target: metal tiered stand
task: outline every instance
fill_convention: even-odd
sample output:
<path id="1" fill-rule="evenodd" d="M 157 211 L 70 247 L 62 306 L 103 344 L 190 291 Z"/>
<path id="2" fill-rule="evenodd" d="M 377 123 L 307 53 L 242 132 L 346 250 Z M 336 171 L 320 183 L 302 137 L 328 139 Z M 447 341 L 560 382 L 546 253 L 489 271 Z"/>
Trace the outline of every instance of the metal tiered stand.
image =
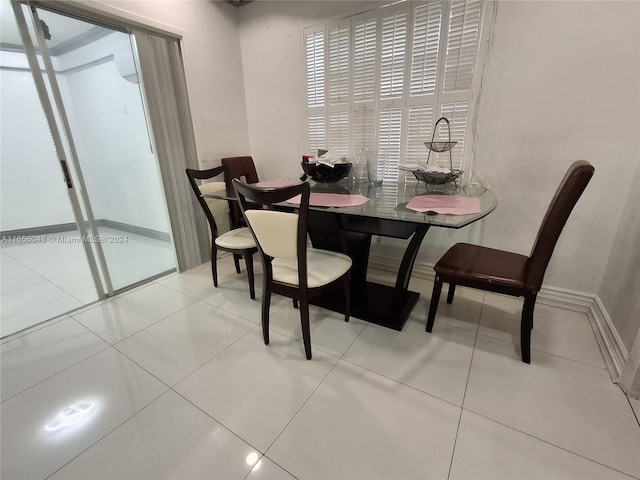
<path id="1" fill-rule="evenodd" d="M 430 156 L 432 151 L 438 153 L 449 151 L 450 168 L 449 172 L 425 171 L 414 171 L 412 172 L 416 179 L 425 183 L 434 185 L 445 184 L 453 182 L 457 185 L 457 179 L 462 175 L 463 171 L 453 169 L 452 153 L 451 150 L 458 143 L 451 140 L 451 128 L 449 120 L 442 116 L 436 123 L 433 132 L 431 142 L 423 142 L 429 151 L 428 157 L 425 166 L 429 165 Z M 435 141 L 435 135 L 438 129 L 438 124 L 442 121 L 446 121 L 448 129 L 448 141 Z"/>

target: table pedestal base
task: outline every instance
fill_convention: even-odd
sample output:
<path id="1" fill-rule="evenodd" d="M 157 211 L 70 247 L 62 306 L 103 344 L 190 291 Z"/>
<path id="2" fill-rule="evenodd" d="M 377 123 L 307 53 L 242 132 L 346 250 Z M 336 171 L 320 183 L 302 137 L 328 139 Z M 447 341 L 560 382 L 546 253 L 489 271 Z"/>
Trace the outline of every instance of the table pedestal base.
<path id="1" fill-rule="evenodd" d="M 364 285 L 352 291 L 351 300 L 350 317 L 360 319 L 392 329 L 401 331 L 420 297 L 419 293 L 405 290 L 398 291 L 395 287 L 368 282 Z M 322 296 L 312 298 L 309 303 L 344 314 L 344 294 L 341 283 L 337 282 L 334 286 L 325 289 Z"/>
<path id="2" fill-rule="evenodd" d="M 368 217 L 346 216 L 340 217 L 333 212 L 309 211 L 309 234 L 314 247 L 347 253 L 352 258 L 351 279 L 351 303 L 350 316 L 396 330 L 402 329 L 419 298 L 419 294 L 408 290 L 412 270 L 420 245 L 429 228 L 429 224 L 421 224 L 393 221 Z M 406 239 L 410 239 L 401 261 L 394 286 L 387 286 L 367 281 L 368 260 L 372 235 L 378 235 Z M 312 299 L 310 303 L 335 311 L 344 313 L 344 294 L 341 281 L 324 290 L 323 296 Z"/>

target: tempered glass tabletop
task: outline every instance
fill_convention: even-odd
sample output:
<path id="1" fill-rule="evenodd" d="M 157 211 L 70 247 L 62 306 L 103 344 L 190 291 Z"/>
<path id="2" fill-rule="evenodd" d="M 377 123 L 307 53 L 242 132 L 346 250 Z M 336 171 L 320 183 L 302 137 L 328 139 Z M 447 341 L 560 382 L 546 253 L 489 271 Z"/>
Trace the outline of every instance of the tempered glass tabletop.
<path id="1" fill-rule="evenodd" d="M 421 183 L 384 183 L 375 185 L 364 183 L 359 184 L 348 181 L 326 184 L 311 182 L 311 191 L 317 193 L 355 194 L 366 196 L 369 200 L 361 206 L 343 207 L 325 207 L 311 206 L 312 209 L 334 212 L 337 214 L 377 218 L 394 221 L 416 223 L 427 223 L 431 225 L 452 228 L 461 228 L 486 216 L 497 207 L 497 198 L 493 192 L 479 185 L 456 186 L 452 184 L 434 186 Z M 480 205 L 480 213 L 461 215 L 421 213 L 406 208 L 407 203 L 417 195 L 455 195 L 471 197 L 478 197 Z M 207 194 L 202 197 L 232 200 L 238 200 L 234 190 L 225 189 Z"/>

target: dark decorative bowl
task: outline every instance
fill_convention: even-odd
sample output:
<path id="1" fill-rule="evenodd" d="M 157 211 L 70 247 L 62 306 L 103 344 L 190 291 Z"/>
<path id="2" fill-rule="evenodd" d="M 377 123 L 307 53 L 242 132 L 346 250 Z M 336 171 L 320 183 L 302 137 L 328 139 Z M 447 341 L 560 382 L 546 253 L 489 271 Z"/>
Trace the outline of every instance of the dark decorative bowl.
<path id="1" fill-rule="evenodd" d="M 313 180 L 317 182 L 330 183 L 338 182 L 340 180 L 346 177 L 350 173 L 352 165 L 350 162 L 340 163 L 336 163 L 333 168 L 324 164 L 308 163 L 304 160 L 301 163 L 304 173 Z"/>

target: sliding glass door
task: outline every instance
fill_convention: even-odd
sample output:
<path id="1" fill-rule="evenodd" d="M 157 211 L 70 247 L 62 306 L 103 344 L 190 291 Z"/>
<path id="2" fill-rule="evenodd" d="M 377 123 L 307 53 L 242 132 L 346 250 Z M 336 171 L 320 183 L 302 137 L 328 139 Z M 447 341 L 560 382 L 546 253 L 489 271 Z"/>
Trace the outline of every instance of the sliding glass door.
<path id="1" fill-rule="evenodd" d="M 129 34 L 98 26 L 51 12 L 38 10 L 37 14 L 42 25 L 46 25 L 52 40 L 58 29 L 70 38 L 48 50 L 57 61 L 57 78 L 77 155 L 76 178 L 81 174 L 100 239 L 113 289 L 119 289 L 174 268 L 175 262 L 161 181 L 146 122 L 131 36 Z"/>
<path id="2" fill-rule="evenodd" d="M 12 13 L 9 0 L 1 0 L 3 22 L 0 72 L 2 80 L 2 198 L 0 224 L 3 242 L 0 334 L 4 336 L 82 305 L 175 269 L 176 262 L 158 164 L 153 151 L 142 99 L 132 37 L 127 33 L 37 8 L 14 4 Z M 41 295 L 30 284 L 20 289 L 14 280 L 20 276 L 40 279 L 69 301 L 52 300 L 32 309 Z M 8 12 L 17 19 L 13 25 L 5 23 Z"/>

